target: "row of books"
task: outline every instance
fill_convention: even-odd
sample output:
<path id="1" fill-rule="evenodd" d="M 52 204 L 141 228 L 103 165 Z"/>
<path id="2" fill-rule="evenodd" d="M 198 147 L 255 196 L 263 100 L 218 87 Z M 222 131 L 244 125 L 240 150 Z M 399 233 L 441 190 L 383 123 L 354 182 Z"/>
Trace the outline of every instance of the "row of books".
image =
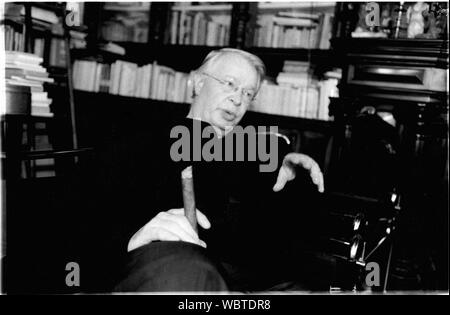
<path id="1" fill-rule="evenodd" d="M 43 86 L 44 82 L 54 82 L 53 78 L 50 78 L 46 69 L 41 64 L 43 60 L 41 57 L 27 53 L 12 51 L 5 51 L 5 80 L 7 84 L 25 86 L 29 87 L 31 92 L 31 114 L 37 116 L 54 116 L 50 109 L 50 105 L 52 101 L 49 97 Z"/>
<path id="2" fill-rule="evenodd" d="M 4 25 L 5 46 L 5 50 L 12 51 L 24 51 L 25 49 L 25 44 L 24 37 L 23 33 L 18 31 L 13 27 L 9 25 Z"/>
<path id="3" fill-rule="evenodd" d="M 256 99 L 250 107 L 251 110 L 261 112 L 272 114 L 313 119 L 326 120 L 330 119 L 328 110 L 329 102 L 329 97 L 336 96 L 337 86 L 338 79 L 328 79 L 323 81 L 313 82 L 307 85 L 298 87 L 285 85 L 279 85 L 265 81 L 263 82 L 259 93 Z"/>
<path id="4" fill-rule="evenodd" d="M 227 46 L 229 42 L 229 17 L 226 15 L 209 16 L 202 12 L 193 12 L 173 10 L 171 14 L 170 35 L 170 44 L 194 45 L 215 46 Z"/>
<path id="5" fill-rule="evenodd" d="M 133 97 L 154 99 L 182 103 L 190 103 L 192 99 L 192 90 L 188 82 L 189 74 L 176 71 L 166 66 L 160 65 L 156 62 L 138 67 L 137 64 L 125 61 L 119 60 L 111 64 L 105 64 L 90 60 L 76 60 L 74 63 L 73 78 L 75 89 L 94 92 L 103 92 L 118 95 Z"/>
<path id="6" fill-rule="evenodd" d="M 313 76 L 309 62 L 285 60 L 282 71 L 279 73 L 274 83 L 267 80 L 263 81 L 261 89 L 257 98 L 252 105 L 252 110 L 273 114 L 324 120 L 329 120 L 328 110 L 329 102 L 329 97 L 338 97 L 338 90 L 337 85 L 341 74 L 338 70 L 326 72 L 323 79 L 319 80 Z"/>
<path id="7" fill-rule="evenodd" d="M 66 67 L 66 48 L 65 41 L 60 38 L 49 38 L 50 42 L 49 63 L 50 66 L 62 67 Z M 6 25 L 5 28 L 5 50 L 12 51 L 25 52 L 25 44 L 24 35 L 13 28 Z M 34 54 L 44 59 L 45 49 L 45 38 L 33 38 L 33 54 Z M 84 46 L 79 47 L 81 48 L 85 48 L 85 43 Z"/>
<path id="8" fill-rule="evenodd" d="M 286 48 L 324 49 L 330 49 L 330 40 L 332 32 L 333 15 L 328 13 L 322 14 L 308 14 L 307 17 L 268 16 L 262 16 L 259 20 L 257 29 L 255 31 L 253 45 L 259 47 Z"/>

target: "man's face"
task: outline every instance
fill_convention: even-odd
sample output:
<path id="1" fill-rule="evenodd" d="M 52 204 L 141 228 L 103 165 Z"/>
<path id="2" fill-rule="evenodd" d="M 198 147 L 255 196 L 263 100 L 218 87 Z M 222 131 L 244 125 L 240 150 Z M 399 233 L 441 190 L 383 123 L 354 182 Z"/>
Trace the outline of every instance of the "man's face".
<path id="1" fill-rule="evenodd" d="M 255 69 L 247 60 L 240 56 L 235 54 L 223 55 L 209 70 L 207 74 L 200 74 L 200 76 L 196 99 L 193 105 L 193 116 L 209 123 L 217 129 L 220 133 L 225 134 L 238 124 L 247 110 L 251 101 L 248 99 L 248 92 L 255 94 L 257 90 L 258 80 L 258 75 Z M 233 82 L 237 89 L 232 89 L 226 84 L 219 82 L 219 80 L 229 83 Z"/>

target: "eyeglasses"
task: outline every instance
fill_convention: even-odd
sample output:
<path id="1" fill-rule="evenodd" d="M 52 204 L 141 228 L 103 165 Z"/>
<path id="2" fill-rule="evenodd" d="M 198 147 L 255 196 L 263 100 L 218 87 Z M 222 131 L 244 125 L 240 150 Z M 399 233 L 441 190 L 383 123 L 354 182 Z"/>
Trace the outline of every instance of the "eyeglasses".
<path id="1" fill-rule="evenodd" d="M 224 92 L 229 93 L 236 92 L 238 91 L 240 87 L 231 79 L 221 79 L 214 76 L 208 73 L 205 72 L 201 73 L 215 80 L 220 83 L 223 87 Z M 242 88 L 243 98 L 243 102 L 248 103 L 249 103 L 255 99 L 256 93 L 254 90 L 246 89 Z"/>

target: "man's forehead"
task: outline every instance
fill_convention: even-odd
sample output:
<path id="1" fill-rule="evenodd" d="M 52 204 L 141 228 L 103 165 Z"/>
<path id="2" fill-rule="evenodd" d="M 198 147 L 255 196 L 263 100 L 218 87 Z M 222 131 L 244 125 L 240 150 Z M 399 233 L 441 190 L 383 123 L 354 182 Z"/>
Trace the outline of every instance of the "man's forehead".
<path id="1" fill-rule="evenodd" d="M 255 74 L 257 79 L 257 74 L 256 70 L 250 61 L 244 57 L 238 54 L 234 53 L 227 53 L 219 57 L 213 66 L 213 70 L 225 76 L 237 77 L 238 76 L 245 76 L 246 78 L 250 75 Z"/>
<path id="2" fill-rule="evenodd" d="M 221 71 L 225 71 L 232 68 L 237 68 L 254 69 L 253 65 L 247 59 L 240 55 L 235 53 L 227 53 L 218 57 L 218 58 L 214 65 L 214 68 L 219 70 Z"/>

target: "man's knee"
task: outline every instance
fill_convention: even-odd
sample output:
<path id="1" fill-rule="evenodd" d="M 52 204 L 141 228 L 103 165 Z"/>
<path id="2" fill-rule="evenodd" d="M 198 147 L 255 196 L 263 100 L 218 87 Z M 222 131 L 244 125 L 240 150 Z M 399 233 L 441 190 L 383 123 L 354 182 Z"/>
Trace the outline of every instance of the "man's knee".
<path id="1" fill-rule="evenodd" d="M 127 267 L 124 280 L 115 288 L 119 291 L 152 292 L 183 291 L 226 291 L 227 287 L 223 278 L 219 272 L 215 263 L 207 256 L 206 252 L 202 247 L 192 244 L 184 242 L 154 242 L 140 248 L 130 253 L 130 262 Z"/>

